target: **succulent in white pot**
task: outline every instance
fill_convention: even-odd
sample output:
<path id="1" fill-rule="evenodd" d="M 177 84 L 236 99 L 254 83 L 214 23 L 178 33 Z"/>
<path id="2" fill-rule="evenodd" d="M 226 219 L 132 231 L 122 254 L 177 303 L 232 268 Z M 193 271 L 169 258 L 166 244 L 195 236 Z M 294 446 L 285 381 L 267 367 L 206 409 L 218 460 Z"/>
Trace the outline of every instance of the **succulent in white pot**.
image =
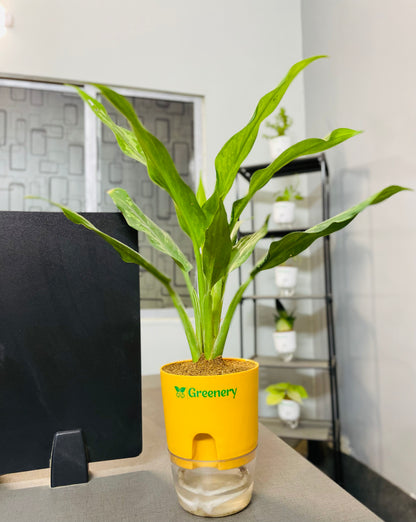
<path id="1" fill-rule="evenodd" d="M 277 266 L 274 270 L 275 274 L 275 282 L 278 289 L 280 295 L 285 296 L 292 296 L 294 295 L 297 282 L 298 267 L 285 264 Z"/>
<path id="2" fill-rule="evenodd" d="M 287 185 L 284 190 L 276 193 L 272 211 L 273 219 L 276 224 L 292 224 L 295 220 L 295 202 L 304 199 L 303 197 L 294 185 Z"/>
<path id="3" fill-rule="evenodd" d="M 286 133 L 294 121 L 288 116 L 284 107 L 281 107 L 279 111 L 275 116 L 274 121 L 266 121 L 265 126 L 273 132 L 270 134 L 265 134 L 262 136 L 269 140 L 269 148 L 271 160 L 275 159 L 283 152 L 292 145 L 291 138 Z"/>
<path id="4" fill-rule="evenodd" d="M 277 314 L 275 317 L 276 322 L 275 324 L 276 328 L 273 336 L 274 345 L 279 358 L 286 362 L 288 362 L 292 360 L 297 347 L 296 333 L 294 327 L 295 317 L 292 312 L 288 312 L 280 301 L 281 300 L 276 299 L 276 306 Z"/>
<path id="5" fill-rule="evenodd" d="M 266 399 L 267 405 L 277 405 L 277 408 L 279 417 L 282 421 L 293 429 L 297 427 L 299 422 L 301 409 L 300 408 L 303 399 L 309 397 L 304 387 L 300 385 L 296 385 L 286 382 L 281 382 L 269 386 L 265 389 L 268 393 Z"/>

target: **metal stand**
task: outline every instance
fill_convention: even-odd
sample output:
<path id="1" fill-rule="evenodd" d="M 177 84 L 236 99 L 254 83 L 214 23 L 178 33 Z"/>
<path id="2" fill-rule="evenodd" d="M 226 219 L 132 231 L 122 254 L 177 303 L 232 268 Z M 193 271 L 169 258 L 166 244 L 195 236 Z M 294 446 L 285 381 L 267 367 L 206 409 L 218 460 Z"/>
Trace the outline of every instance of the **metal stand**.
<path id="1" fill-rule="evenodd" d="M 51 487 L 57 487 L 88 482 L 88 464 L 86 448 L 83 439 L 81 429 L 76 430 L 64 431 L 55 433 L 53 441 L 50 461 L 51 475 Z"/>
<path id="2" fill-rule="evenodd" d="M 245 357 L 244 337 L 243 330 L 244 323 L 243 314 L 243 306 L 245 301 L 252 301 L 254 309 L 253 316 L 253 341 L 254 353 L 252 357 L 258 361 L 264 367 L 285 369 L 307 368 L 324 369 L 328 371 L 330 388 L 331 410 L 331 419 L 328 425 L 329 430 L 321 429 L 328 424 L 324 421 L 318 421 L 309 434 L 304 437 L 311 443 L 312 453 L 316 441 L 327 441 L 331 443 L 334 455 L 334 478 L 341 485 L 343 480 L 340 440 L 340 420 L 337 377 L 337 365 L 335 347 L 331 267 L 330 240 L 328 236 L 323 239 L 323 246 L 325 293 L 321 296 L 293 296 L 287 299 L 322 299 L 326 306 L 326 313 L 328 348 L 328 356 L 326 360 L 298 360 L 287 363 L 279 362 L 271 357 L 261 357 L 258 352 L 257 333 L 257 300 L 262 299 L 271 299 L 275 300 L 276 296 L 265 296 L 257 295 L 255 280 L 253 284 L 253 295 L 243 296 L 240 307 L 240 347 L 241 357 Z M 321 172 L 322 202 L 322 216 L 323 220 L 330 218 L 329 185 L 329 172 L 325 156 L 322 154 L 317 156 L 297 159 L 286 165 L 273 175 L 274 177 Z M 239 173 L 248 183 L 255 171 L 265 167 L 267 165 L 258 165 L 239 169 Z M 303 229 L 269 231 L 265 237 L 270 238 L 284 237 L 288 233 L 296 231 L 304 231 Z M 254 216 L 254 208 L 253 201 L 251 201 L 251 215 Z M 271 418 L 265 418 L 261 420 L 267 425 Z M 242 284 L 241 267 L 239 273 L 239 283 Z M 239 232 L 240 237 L 251 232 Z M 255 255 L 253 251 L 253 259 L 255 262 Z M 239 197 L 237 183 L 237 197 Z"/>

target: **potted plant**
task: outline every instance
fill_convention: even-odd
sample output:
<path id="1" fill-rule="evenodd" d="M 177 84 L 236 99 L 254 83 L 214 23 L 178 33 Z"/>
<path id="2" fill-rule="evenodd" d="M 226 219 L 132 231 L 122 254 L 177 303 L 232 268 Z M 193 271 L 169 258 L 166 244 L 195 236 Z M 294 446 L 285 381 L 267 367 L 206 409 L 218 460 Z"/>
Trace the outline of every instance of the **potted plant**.
<path id="1" fill-rule="evenodd" d="M 293 185 L 287 185 L 283 191 L 279 191 L 275 196 L 275 200 L 272 211 L 273 218 L 276 224 L 293 224 L 295 217 L 295 202 L 304 199 L 297 189 L 297 187 Z"/>
<path id="2" fill-rule="evenodd" d="M 294 121 L 288 116 L 284 107 L 281 107 L 279 111 L 275 116 L 274 121 L 266 121 L 265 126 L 273 132 L 270 134 L 263 134 L 263 137 L 269 140 L 269 147 L 271 159 L 272 161 L 291 145 L 291 139 L 286 133 Z"/>
<path id="3" fill-rule="evenodd" d="M 222 357 L 232 319 L 246 289 L 260 272 L 279 265 L 304 250 L 317 239 L 344 227 L 367 206 L 380 202 L 403 189 L 397 186 L 388 187 L 354 207 L 304 232 L 293 233 L 271 243 L 268 252 L 253 268 L 246 279 L 230 297 L 228 307 L 224 308 L 225 292 L 230 274 L 249 258 L 259 240 L 267 234 L 268 220 L 255 233 L 242 237 L 238 235 L 241 214 L 256 192 L 267 184 L 276 171 L 299 156 L 320 153 L 358 134 L 355 130 L 339 128 L 323 139 L 306 139 L 290 147 L 267 167 L 256 172 L 251 179 L 247 194 L 234 202 L 229 215 L 223 202 L 231 189 L 240 167 L 254 144 L 261 124 L 276 108 L 293 79 L 310 63 L 321 57 L 317 56 L 303 60 L 294 65 L 280 84 L 260 100 L 253 116 L 245 127 L 227 141 L 216 157 L 216 186 L 208 197 L 201 180 L 196 193 L 183 181 L 164 145 L 144 127 L 127 99 L 105 86 L 96 85 L 102 94 L 127 120 L 131 128 L 127 129 L 116 124 L 101 103 L 76 87 L 80 95 L 103 123 L 111 129 L 124 153 L 147 166 L 149 178 L 167 192 L 173 201 L 179 224 L 193 244 L 195 256 L 194 268 L 169 234 L 149 219 L 122 188 L 110 189 L 109 194 L 130 226 L 145 233 L 151 245 L 161 253 L 173 259 L 182 274 L 193 305 L 193 321 L 188 315 L 180 297 L 171 284 L 170 278 L 154 266 L 141 254 L 101 231 L 84 217 L 61 205 L 56 204 L 70 220 L 98 234 L 116 250 L 125 262 L 137 264 L 152 274 L 168 292 L 183 324 L 192 359 L 165 365 L 160 369 L 168 447 L 173 465 L 174 478 L 179 501 L 185 509 L 198 515 L 219 516 L 239 511 L 250 501 L 253 484 L 252 469 L 257 443 L 258 421 L 258 365 L 254 361 Z"/>
<path id="4" fill-rule="evenodd" d="M 284 263 L 274 268 L 275 280 L 276 285 L 281 296 L 289 297 L 294 295 L 297 282 L 298 267 Z"/>
<path id="5" fill-rule="evenodd" d="M 279 299 L 276 299 L 276 307 L 277 313 L 275 317 L 275 330 L 273 333 L 273 339 L 275 348 L 278 355 L 283 361 L 288 362 L 292 360 L 297 347 L 296 340 L 296 334 L 294 327 L 295 317 L 292 312 L 287 311 Z"/>
<path id="6" fill-rule="evenodd" d="M 268 393 L 266 400 L 268 405 L 277 405 L 278 413 L 279 416 L 282 421 L 293 429 L 298 426 L 300 415 L 300 405 L 303 399 L 309 397 L 304 387 L 300 385 L 296 385 L 285 382 L 270 385 L 265 389 Z"/>

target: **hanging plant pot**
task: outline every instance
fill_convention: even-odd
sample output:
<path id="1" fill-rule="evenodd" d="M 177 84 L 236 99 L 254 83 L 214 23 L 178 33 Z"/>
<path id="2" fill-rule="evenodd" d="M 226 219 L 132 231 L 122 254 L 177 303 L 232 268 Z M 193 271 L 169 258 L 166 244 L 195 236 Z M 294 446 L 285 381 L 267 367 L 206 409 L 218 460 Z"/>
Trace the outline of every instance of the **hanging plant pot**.
<path id="1" fill-rule="evenodd" d="M 271 160 L 275 159 L 284 151 L 291 146 L 291 138 L 288 136 L 282 135 L 284 136 L 279 136 L 269 139 L 269 149 Z"/>
<path id="2" fill-rule="evenodd" d="M 279 292 L 282 296 L 290 296 L 294 295 L 297 282 L 298 267 L 286 266 L 281 265 L 276 267 L 275 268 L 275 281 L 278 288 Z"/>
<path id="3" fill-rule="evenodd" d="M 292 201 L 278 201 L 273 203 L 272 211 L 273 219 L 276 224 L 291 224 L 294 222 L 295 214 L 295 203 Z"/>
<path id="4" fill-rule="evenodd" d="M 300 414 L 300 405 L 297 401 L 287 399 L 283 399 L 277 406 L 279 416 L 282 421 L 293 429 L 297 427 L 299 422 Z"/>
<path id="5" fill-rule="evenodd" d="M 278 355 L 283 361 L 288 362 L 292 360 L 297 347 L 296 340 L 296 333 L 293 329 L 289 331 L 273 332 L 273 339 L 276 351 Z"/>
<path id="6" fill-rule="evenodd" d="M 213 517 L 224 516 L 241 511 L 250 501 L 253 488 L 253 475 L 258 435 L 258 364 L 253 361 L 245 361 L 251 366 L 248 370 L 220 375 L 178 375 L 169 373 L 169 364 L 161 368 L 161 379 L 167 441 L 171 459 L 175 487 L 180 505 L 186 510 L 196 515 Z M 242 359 L 227 359 L 241 361 Z"/>

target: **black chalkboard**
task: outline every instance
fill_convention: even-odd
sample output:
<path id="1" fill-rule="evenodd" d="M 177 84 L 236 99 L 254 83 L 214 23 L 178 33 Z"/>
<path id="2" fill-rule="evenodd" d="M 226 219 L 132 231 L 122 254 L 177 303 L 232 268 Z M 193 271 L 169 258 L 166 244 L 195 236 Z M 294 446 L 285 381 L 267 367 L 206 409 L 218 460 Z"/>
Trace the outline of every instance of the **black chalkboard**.
<path id="1" fill-rule="evenodd" d="M 72 224 L 60 213 L 0 212 L 0 474 L 48 467 L 54 432 L 82 429 L 90 461 L 131 457 L 140 454 L 142 445 L 141 416 L 139 303 L 139 266 L 124 263 L 116 252 L 103 240 L 83 227 Z M 137 233 L 128 227 L 120 214 L 114 213 L 83 214 L 99 228 L 137 249 Z"/>

